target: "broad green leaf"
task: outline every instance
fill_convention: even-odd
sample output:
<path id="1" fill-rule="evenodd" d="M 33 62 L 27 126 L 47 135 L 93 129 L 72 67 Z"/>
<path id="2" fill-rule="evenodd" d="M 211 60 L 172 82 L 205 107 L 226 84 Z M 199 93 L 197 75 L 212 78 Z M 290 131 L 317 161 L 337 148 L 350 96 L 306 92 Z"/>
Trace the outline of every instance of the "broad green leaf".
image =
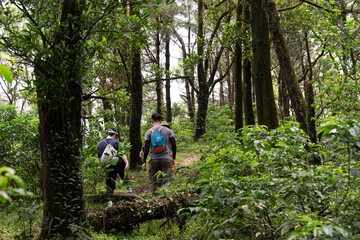
<path id="1" fill-rule="evenodd" d="M 349 234 L 348 233 L 347 231 L 340 227 L 336 226 L 332 227 L 343 236 L 346 238 L 347 238 Z"/>
<path id="2" fill-rule="evenodd" d="M 331 236 L 332 236 L 333 232 L 333 227 L 329 225 L 323 225 L 322 228 L 325 234 Z"/>
<path id="3" fill-rule="evenodd" d="M 5 79 L 9 84 L 11 84 L 13 80 L 13 77 L 11 72 L 6 66 L 2 65 L 0 65 L 0 73 Z"/>
<path id="4" fill-rule="evenodd" d="M 8 201 L 11 202 L 11 199 L 8 194 L 4 191 L 0 191 L 0 202 L 5 203 Z"/>
<path id="5" fill-rule="evenodd" d="M 0 176 L 0 188 L 5 188 L 5 186 L 6 186 L 8 182 L 8 178 L 4 176 Z"/>
<path id="6" fill-rule="evenodd" d="M 285 225 L 281 230 L 281 234 L 284 235 L 287 233 L 288 233 L 292 226 L 290 225 Z"/>
<path id="7" fill-rule="evenodd" d="M 359 127 L 355 126 L 350 128 L 349 127 L 349 131 L 352 136 L 356 138 L 358 135 L 359 131 Z"/>

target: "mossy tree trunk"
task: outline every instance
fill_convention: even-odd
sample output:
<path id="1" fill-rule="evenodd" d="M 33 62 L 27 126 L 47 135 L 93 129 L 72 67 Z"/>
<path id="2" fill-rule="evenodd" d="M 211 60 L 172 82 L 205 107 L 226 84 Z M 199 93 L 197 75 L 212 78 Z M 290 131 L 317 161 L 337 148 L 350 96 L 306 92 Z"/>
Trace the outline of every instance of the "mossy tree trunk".
<path id="1" fill-rule="evenodd" d="M 84 219 L 84 209 L 82 184 L 80 174 L 80 162 L 79 158 L 82 145 L 81 116 L 82 102 L 82 80 L 84 72 L 83 39 L 82 34 L 84 25 L 82 12 L 85 7 L 85 1 L 65 0 L 62 4 L 60 24 L 55 36 L 51 50 L 45 55 L 40 55 L 35 59 L 34 72 L 38 101 L 40 141 L 42 162 L 42 175 L 41 179 L 44 203 L 42 228 L 40 238 L 47 239 L 57 236 L 64 238 L 75 236 L 76 228 L 81 229 L 81 224 Z"/>
<path id="2" fill-rule="evenodd" d="M 196 125 L 195 140 L 199 139 L 206 131 L 206 118 L 208 106 L 209 96 L 209 88 L 207 85 L 206 74 L 205 74 L 203 57 L 204 51 L 204 11 L 204 0 L 198 0 L 198 29 L 197 36 L 198 40 L 197 47 L 197 53 L 199 58 L 197 66 L 198 80 L 199 87 L 198 88 L 198 108 Z"/>
<path id="3" fill-rule="evenodd" d="M 246 39 L 248 40 L 245 45 L 245 50 L 244 48 L 245 56 L 243 62 L 243 97 L 244 107 L 245 125 L 253 125 L 255 124 L 255 120 L 253 108 L 252 93 L 252 79 L 250 54 L 251 50 L 248 46 L 249 46 L 250 40 L 250 36 Z M 243 11 L 244 24 L 243 26 L 244 30 L 243 30 L 245 33 L 249 31 L 250 16 L 250 8 L 248 3 L 247 2 L 244 4 Z"/>
<path id="4" fill-rule="evenodd" d="M 253 76 L 255 88 L 257 112 L 258 124 L 265 125 L 270 129 L 278 128 L 278 121 L 272 82 L 271 75 L 270 49 L 270 45 L 268 23 L 265 13 L 261 5 L 261 0 L 251 0 L 251 24 L 252 28 L 253 50 Z"/>

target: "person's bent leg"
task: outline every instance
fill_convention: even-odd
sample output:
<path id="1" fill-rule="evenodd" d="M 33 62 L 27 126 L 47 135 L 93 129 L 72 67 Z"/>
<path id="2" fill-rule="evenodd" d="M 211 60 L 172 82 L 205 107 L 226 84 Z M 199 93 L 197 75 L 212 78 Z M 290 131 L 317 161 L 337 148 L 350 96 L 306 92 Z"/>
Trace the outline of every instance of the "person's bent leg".
<path id="1" fill-rule="evenodd" d="M 173 164 L 173 160 L 169 159 L 161 159 L 161 170 L 164 174 L 163 173 L 163 178 L 162 180 L 164 186 L 173 176 L 173 170 L 172 172 Z"/>

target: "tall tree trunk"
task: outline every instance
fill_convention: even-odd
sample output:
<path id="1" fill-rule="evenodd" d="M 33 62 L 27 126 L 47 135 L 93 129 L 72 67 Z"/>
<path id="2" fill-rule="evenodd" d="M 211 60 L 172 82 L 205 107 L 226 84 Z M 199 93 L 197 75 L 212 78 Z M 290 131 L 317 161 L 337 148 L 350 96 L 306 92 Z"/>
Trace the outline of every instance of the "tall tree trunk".
<path id="1" fill-rule="evenodd" d="M 173 123 L 172 122 L 171 102 L 170 83 L 170 32 L 169 28 L 166 29 L 165 38 L 165 60 L 166 80 L 166 112 L 167 110 L 166 119 L 169 124 Z"/>
<path id="2" fill-rule="evenodd" d="M 221 107 L 225 105 L 225 101 L 224 90 L 224 84 L 222 79 L 220 82 L 219 96 L 220 104 Z"/>
<path id="3" fill-rule="evenodd" d="M 281 116 L 283 123 L 290 115 L 290 110 L 289 97 L 288 90 L 286 86 L 286 81 L 284 78 L 284 71 L 281 66 L 280 68 L 279 75 L 279 79 L 278 83 L 279 87 L 279 99 Z"/>
<path id="4" fill-rule="evenodd" d="M 188 99 L 192 100 L 190 102 L 191 107 L 189 107 L 189 114 L 190 120 L 191 122 L 195 122 L 195 98 L 194 83 L 194 65 L 193 65 L 190 67 L 191 77 L 186 79 L 192 82 L 192 86 L 190 86 L 190 98 Z M 188 52 L 187 57 L 190 58 L 191 48 L 191 26 L 192 26 L 190 13 L 189 11 L 188 26 L 188 43 L 187 41 Z M 186 76 L 188 76 L 187 74 Z"/>
<path id="5" fill-rule="evenodd" d="M 141 49 L 134 44 L 131 48 L 132 53 L 131 66 L 131 82 L 130 91 L 131 97 L 130 101 L 131 106 L 130 131 L 130 142 L 131 146 L 130 155 L 130 168 L 134 170 L 141 164 L 142 160 L 139 156 L 139 151 L 140 153 L 142 145 L 141 132 L 141 124 L 142 110 L 143 100 L 142 95 L 143 89 L 141 69 Z M 130 15 L 134 14 L 132 7 L 130 5 Z"/>
<path id="6" fill-rule="evenodd" d="M 198 32 L 197 36 L 198 40 L 197 53 L 199 57 L 197 66 L 198 74 L 198 82 L 199 86 L 198 99 L 198 103 L 197 120 L 196 125 L 195 140 L 197 140 L 205 133 L 206 129 L 206 118 L 208 106 L 209 96 L 209 88 L 207 84 L 206 75 L 205 75 L 203 58 L 204 46 L 204 21 L 203 17 L 204 7 L 204 0 L 198 0 Z"/>
<path id="7" fill-rule="evenodd" d="M 242 71 L 242 41 L 239 37 L 236 41 L 235 46 L 235 64 L 234 68 L 235 98 L 235 131 L 237 131 L 242 128 L 243 128 L 243 94 Z M 242 30 L 242 18 L 241 20 L 242 12 L 242 0 L 238 0 L 237 6 L 236 9 L 236 29 L 239 34 Z"/>
<path id="8" fill-rule="evenodd" d="M 255 86 L 256 100 L 258 124 L 265 125 L 270 129 L 278 128 L 278 123 L 277 114 L 274 95 L 271 76 L 270 47 L 268 23 L 263 9 L 261 6 L 261 0 L 251 0 L 251 24 L 252 28 L 253 50 L 253 74 Z"/>
<path id="9" fill-rule="evenodd" d="M 41 179 L 44 203 L 42 229 L 39 237 L 43 239 L 58 236 L 65 239 L 76 235 L 73 227 L 81 229 L 81 225 L 84 218 L 84 211 L 82 183 L 80 175 L 81 170 L 79 157 L 82 144 L 81 119 L 82 99 L 82 88 L 81 83 L 84 72 L 83 64 L 84 59 L 82 45 L 82 12 L 85 6 L 83 1 L 68 0 L 63 2 L 61 16 L 61 24 L 54 39 L 53 50 L 35 60 L 34 70 L 38 101 L 40 142 L 42 163 L 42 175 Z"/>
<path id="10" fill-rule="evenodd" d="M 219 104 L 221 107 L 225 105 L 224 87 L 224 81 L 222 80 L 218 83 L 220 84 L 219 89 Z M 222 76 L 223 76 L 223 72 L 221 66 L 218 71 L 219 71 L 219 75 Z"/>
<path id="11" fill-rule="evenodd" d="M 161 79 L 161 75 L 160 68 L 161 70 L 160 63 L 160 37 L 159 30 L 157 30 L 156 33 L 155 50 L 156 48 L 156 63 L 157 67 L 156 72 L 156 87 L 157 105 L 157 112 L 161 114 L 162 112 L 163 98 L 162 83 Z M 158 21 L 159 23 L 159 18 Z"/>
<path id="12" fill-rule="evenodd" d="M 248 37 L 247 40 L 247 44 L 245 44 L 245 54 L 246 56 L 243 61 L 243 69 L 244 95 L 243 97 L 244 105 L 245 125 L 253 125 L 255 124 L 255 120 L 253 108 L 252 93 L 252 82 L 251 69 L 250 50 L 252 50 L 248 47 L 250 42 L 250 37 Z M 249 6 L 246 2 L 244 5 L 243 11 L 244 25 L 244 32 L 248 32 L 249 28 L 250 18 L 250 10 Z"/>
<path id="13" fill-rule="evenodd" d="M 233 116 L 233 111 L 234 99 L 233 82 L 231 76 L 230 71 L 226 77 L 227 82 L 228 86 L 228 99 L 230 111 L 230 119 L 234 119 Z M 229 68 L 230 64 L 230 60 L 229 51 L 228 49 L 225 53 L 226 61 L 227 68 Z"/>
<path id="14" fill-rule="evenodd" d="M 285 39 L 281 29 L 279 16 L 277 12 L 275 3 L 271 0 L 262 0 L 262 4 L 267 16 L 269 23 L 270 30 L 272 37 L 272 39 L 279 62 L 284 71 L 284 78 L 286 81 L 287 88 L 289 91 L 289 93 L 293 109 L 294 107 L 295 115 L 297 120 L 300 124 L 301 128 L 307 133 L 309 133 L 307 112 L 308 113 L 304 97 L 303 96 L 297 79 L 293 65 L 291 60 L 290 53 L 287 47 Z"/>
<path id="15" fill-rule="evenodd" d="M 309 135 L 310 139 L 313 143 L 317 143 L 317 138 L 315 122 L 315 109 L 313 106 L 314 102 L 314 95 L 312 83 L 313 76 L 313 72 L 311 58 L 309 44 L 307 36 L 307 33 L 305 33 L 305 39 L 307 55 L 307 59 L 309 67 L 308 78 L 308 80 L 305 80 L 304 86 L 305 94 L 305 98 L 307 106 L 308 112 L 308 117 Z"/>

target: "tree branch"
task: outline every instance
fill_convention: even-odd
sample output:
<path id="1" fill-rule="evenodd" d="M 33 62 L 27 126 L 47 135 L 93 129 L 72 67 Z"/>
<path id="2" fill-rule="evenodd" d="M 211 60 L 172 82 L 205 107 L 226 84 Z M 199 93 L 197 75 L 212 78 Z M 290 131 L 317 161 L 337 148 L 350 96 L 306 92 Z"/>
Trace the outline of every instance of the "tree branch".
<path id="1" fill-rule="evenodd" d="M 311 2 L 307 0 L 299 0 L 302 2 L 308 3 L 310 5 L 325 11 L 331 13 L 335 13 L 335 12 L 326 8 Z"/>
<path id="2" fill-rule="evenodd" d="M 48 43 L 51 48 L 52 46 L 52 45 L 48 39 L 46 37 L 39 27 L 39 24 L 35 21 L 27 10 L 23 3 L 20 1 L 21 8 L 14 0 L 9 1 L 14 4 L 19 10 L 23 12 L 28 19 L 36 26 L 39 33 L 46 47 L 46 43 Z"/>
<path id="3" fill-rule="evenodd" d="M 112 6 L 111 4 L 107 6 L 103 14 L 102 15 L 102 16 L 95 20 L 88 30 L 83 39 L 83 41 L 87 41 L 86 40 L 89 36 L 90 35 L 92 30 L 98 22 L 106 16 L 110 14 L 116 7 L 118 3 L 118 1 L 114 1 L 114 3 Z M 109 9 L 111 8 L 111 9 L 108 13 L 107 10 Z"/>
<path id="4" fill-rule="evenodd" d="M 290 10 L 294 9 L 299 6 L 303 4 L 303 2 L 301 2 L 297 4 L 289 7 L 283 8 L 276 10 L 279 12 Z"/>
<path id="5" fill-rule="evenodd" d="M 210 92 L 212 92 L 216 84 L 224 79 L 229 73 L 234 62 L 234 58 L 231 63 L 228 67 L 226 71 L 223 75 L 213 82 L 212 86 L 211 87 Z"/>

